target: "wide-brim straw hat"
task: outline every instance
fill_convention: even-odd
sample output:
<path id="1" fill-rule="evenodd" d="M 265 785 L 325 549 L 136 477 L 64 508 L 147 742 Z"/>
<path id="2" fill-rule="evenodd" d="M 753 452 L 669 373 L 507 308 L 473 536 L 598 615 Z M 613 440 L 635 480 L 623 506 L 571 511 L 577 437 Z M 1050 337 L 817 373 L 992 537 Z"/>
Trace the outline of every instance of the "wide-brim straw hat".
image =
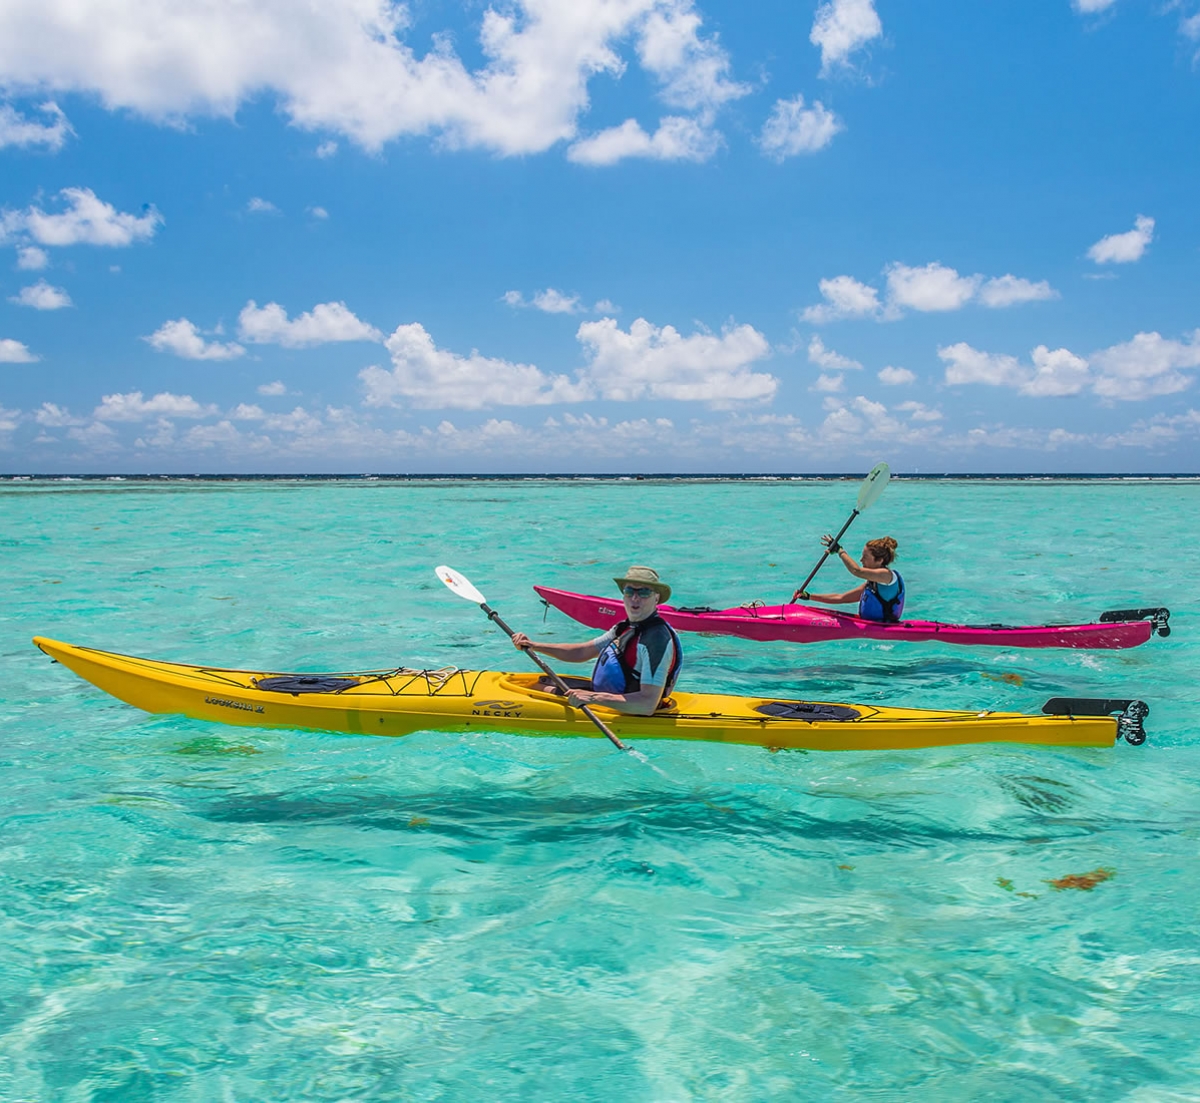
<path id="1" fill-rule="evenodd" d="M 668 601 L 671 595 L 671 587 L 660 579 L 658 574 L 654 569 L 644 566 L 636 565 L 629 567 L 624 577 L 620 577 L 613 579 L 622 590 L 626 584 L 648 587 L 658 594 L 660 601 Z"/>

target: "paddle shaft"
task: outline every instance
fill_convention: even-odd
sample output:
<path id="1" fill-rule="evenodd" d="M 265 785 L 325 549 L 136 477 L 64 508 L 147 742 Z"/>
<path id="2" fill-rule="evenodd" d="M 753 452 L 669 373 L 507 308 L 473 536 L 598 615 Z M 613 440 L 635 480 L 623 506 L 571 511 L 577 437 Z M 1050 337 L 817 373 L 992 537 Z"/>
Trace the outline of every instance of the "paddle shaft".
<path id="1" fill-rule="evenodd" d="M 812 580 L 816 575 L 830 554 L 831 549 L 827 548 L 802 585 L 798 589 L 799 593 L 805 591 Z M 834 538 L 830 547 L 837 546 L 855 518 L 859 515 L 860 510 L 856 508 L 852 512 L 848 519 Z"/>
<path id="2" fill-rule="evenodd" d="M 586 704 L 580 707 L 583 712 L 619 750 L 624 751 L 628 749 L 616 735 Z M 569 688 L 560 676 L 530 648 L 523 648 L 532 660 L 549 676 L 556 686 L 564 695 L 570 692 Z M 511 639 L 516 634 L 504 621 L 501 617 L 484 602 L 479 604 L 487 616 L 499 626 Z"/>

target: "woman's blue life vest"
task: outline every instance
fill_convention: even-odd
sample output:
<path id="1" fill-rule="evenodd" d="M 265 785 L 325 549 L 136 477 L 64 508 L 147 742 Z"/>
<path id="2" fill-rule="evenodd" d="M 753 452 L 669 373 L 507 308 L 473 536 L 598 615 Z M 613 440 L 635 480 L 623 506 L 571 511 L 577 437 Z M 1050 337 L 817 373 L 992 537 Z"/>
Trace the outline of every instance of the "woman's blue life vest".
<path id="1" fill-rule="evenodd" d="M 682 648 L 678 634 L 656 613 L 642 621 L 634 623 L 626 619 L 615 626 L 615 637 L 603 647 L 597 659 L 592 676 L 592 690 L 623 695 L 638 692 L 641 688 L 641 677 L 637 669 L 637 652 L 639 643 L 647 649 L 651 669 L 656 671 L 669 642 L 674 644 L 674 654 L 663 685 L 662 701 L 666 700 L 674 686 L 682 665 Z"/>
<path id="2" fill-rule="evenodd" d="M 892 571 L 895 581 L 891 584 L 879 584 L 873 581 L 867 583 L 860 597 L 858 616 L 864 619 L 889 623 L 898 622 L 903 609 L 905 597 L 905 586 L 900 572 Z M 880 590 L 892 592 L 890 597 L 884 597 Z"/>

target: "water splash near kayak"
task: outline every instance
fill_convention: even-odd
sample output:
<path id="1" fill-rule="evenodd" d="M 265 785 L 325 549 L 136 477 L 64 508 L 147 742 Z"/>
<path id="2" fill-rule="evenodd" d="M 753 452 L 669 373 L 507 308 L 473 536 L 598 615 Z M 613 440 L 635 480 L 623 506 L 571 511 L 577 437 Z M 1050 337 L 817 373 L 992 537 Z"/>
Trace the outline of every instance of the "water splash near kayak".
<path id="1" fill-rule="evenodd" d="M 673 784 L 675 783 L 671 776 L 659 767 L 647 757 L 645 753 L 632 746 L 627 745 L 626 750 L 629 755 L 650 768 L 664 779 Z"/>

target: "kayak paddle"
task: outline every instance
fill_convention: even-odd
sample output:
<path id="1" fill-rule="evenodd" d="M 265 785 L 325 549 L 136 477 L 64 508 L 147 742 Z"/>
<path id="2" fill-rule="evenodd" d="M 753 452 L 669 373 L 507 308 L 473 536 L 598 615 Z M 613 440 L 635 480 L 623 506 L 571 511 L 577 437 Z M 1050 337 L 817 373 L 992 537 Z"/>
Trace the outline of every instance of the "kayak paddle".
<path id="1" fill-rule="evenodd" d="M 461 573 L 443 564 L 435 569 L 437 576 L 456 595 L 478 604 L 490 620 L 494 621 L 511 639 L 516 634 L 487 603 L 483 594 Z M 582 705 L 582 711 L 619 750 L 629 750 L 615 734 L 587 705 Z M 549 676 L 559 690 L 565 695 L 570 691 L 563 679 L 530 648 L 524 648 L 529 657 Z"/>
<path id="2" fill-rule="evenodd" d="M 840 540 L 856 517 L 879 499 L 890 478 L 890 470 L 888 464 L 880 463 L 873 467 L 860 486 L 855 507 L 847 520 L 801 586 L 793 593 L 793 600 L 800 593 L 806 590 L 809 584 L 816 575 L 825 561 L 831 553 L 831 549 L 839 545 Z"/>

